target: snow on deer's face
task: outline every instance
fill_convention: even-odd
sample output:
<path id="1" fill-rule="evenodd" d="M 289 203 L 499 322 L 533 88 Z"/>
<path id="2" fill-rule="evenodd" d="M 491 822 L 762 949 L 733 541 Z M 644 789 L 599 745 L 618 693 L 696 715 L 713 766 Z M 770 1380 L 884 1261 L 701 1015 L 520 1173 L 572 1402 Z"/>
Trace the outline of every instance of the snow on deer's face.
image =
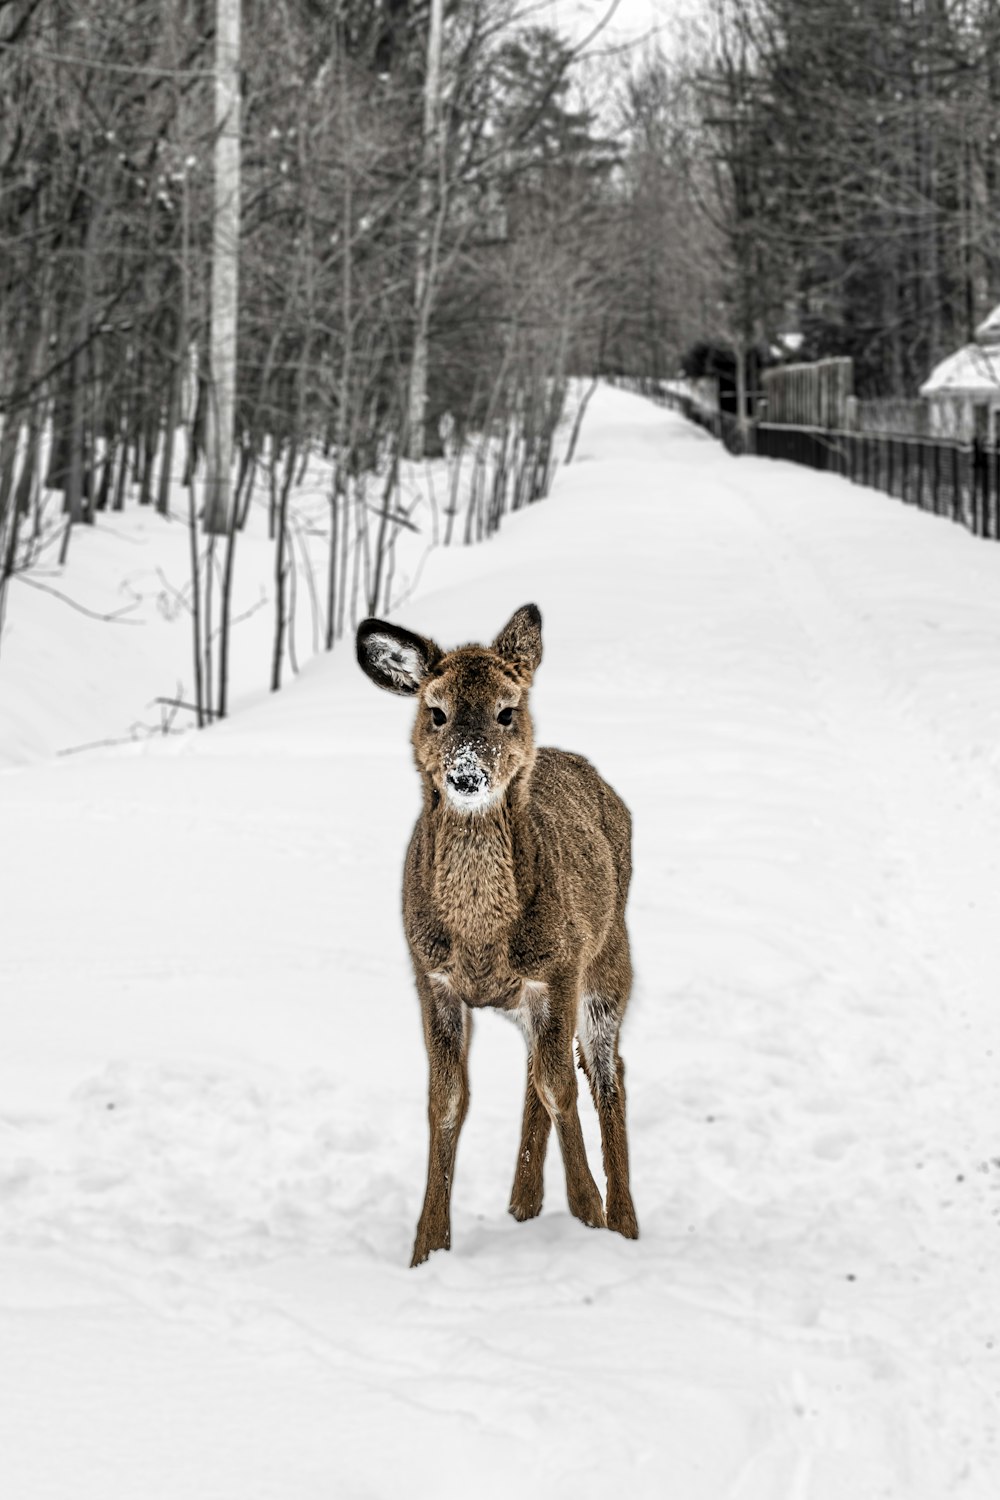
<path id="1" fill-rule="evenodd" d="M 518 772 L 530 766 L 534 751 L 531 723 L 527 703 L 527 681 L 515 668 L 484 647 L 467 647 L 447 655 L 421 688 L 419 708 L 412 739 L 418 765 L 451 808 L 464 813 L 482 812 L 497 801 Z"/>

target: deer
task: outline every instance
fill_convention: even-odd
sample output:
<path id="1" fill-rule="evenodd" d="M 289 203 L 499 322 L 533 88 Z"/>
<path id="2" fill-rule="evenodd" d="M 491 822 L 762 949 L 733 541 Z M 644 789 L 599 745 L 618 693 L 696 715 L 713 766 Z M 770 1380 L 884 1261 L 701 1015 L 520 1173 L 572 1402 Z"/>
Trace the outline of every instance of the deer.
<path id="1" fill-rule="evenodd" d="M 451 1195 L 458 1140 L 469 1105 L 468 1055 L 474 1011 L 490 1008 L 504 1013 L 521 1027 L 529 1050 L 521 1133 L 509 1208 L 516 1221 L 530 1220 L 542 1211 L 544 1159 L 552 1126 L 561 1148 L 569 1210 L 583 1225 L 609 1228 L 632 1240 L 639 1234 L 630 1188 L 624 1065 L 619 1052 L 619 1032 L 633 983 L 625 910 L 631 872 L 631 816 L 624 802 L 584 757 L 555 748 L 535 748 L 528 694 L 542 657 L 541 613 L 530 603 L 518 609 L 489 646 L 470 644 L 445 652 L 431 639 L 374 617 L 362 621 L 355 636 L 359 665 L 379 688 L 417 700 L 411 743 L 422 786 L 422 806 L 404 860 L 403 919 L 421 1011 L 428 1062 L 429 1153 L 425 1194 L 413 1244 L 412 1267 L 451 1247 Z M 588 1164 L 578 1110 L 574 1039 L 599 1119 L 607 1192 L 606 1208 Z"/>

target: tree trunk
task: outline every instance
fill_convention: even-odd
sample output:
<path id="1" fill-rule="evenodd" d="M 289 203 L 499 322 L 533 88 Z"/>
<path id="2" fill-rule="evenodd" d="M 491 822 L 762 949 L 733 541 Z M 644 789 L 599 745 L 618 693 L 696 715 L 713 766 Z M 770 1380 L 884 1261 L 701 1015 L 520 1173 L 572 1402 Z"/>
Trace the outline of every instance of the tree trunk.
<path id="1" fill-rule="evenodd" d="M 240 0 L 216 0 L 215 124 L 216 136 L 211 289 L 209 440 L 209 471 L 206 479 L 204 519 L 205 530 L 214 535 L 225 535 L 229 529 L 232 477 L 232 453 L 236 389 L 239 226 L 240 212 Z"/>
<path id="2" fill-rule="evenodd" d="M 429 327 L 434 285 L 432 216 L 435 196 L 434 179 L 439 157 L 440 85 L 440 68 L 443 19 L 443 0 L 430 0 L 426 79 L 425 83 L 423 156 L 419 192 L 414 299 L 415 329 L 409 382 L 406 451 L 410 458 L 419 461 L 424 455 L 427 390 Z"/>

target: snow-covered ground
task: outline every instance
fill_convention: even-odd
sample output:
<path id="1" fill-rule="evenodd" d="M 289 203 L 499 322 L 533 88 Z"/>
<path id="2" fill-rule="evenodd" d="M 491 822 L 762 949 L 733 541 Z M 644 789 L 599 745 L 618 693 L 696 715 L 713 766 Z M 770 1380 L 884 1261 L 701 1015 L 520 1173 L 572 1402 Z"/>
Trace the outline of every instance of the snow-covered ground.
<path id="1" fill-rule="evenodd" d="M 624 1034 L 639 1242 L 584 1228 L 567 1214 L 558 1153 L 550 1152 L 543 1216 L 520 1226 L 505 1213 L 519 1132 L 524 1043 L 498 1016 L 479 1019 L 453 1209 L 453 1251 L 406 1269 L 425 1171 L 424 1052 L 398 915 L 401 858 L 418 798 L 408 747 L 409 705 L 373 690 L 346 649 L 308 665 L 290 688 L 207 732 L 38 762 L 0 777 L 0 996 L 0 1496 L 10 1500 L 265 1500 L 655 1497 L 688 1500 L 995 1500 L 1000 1490 L 1000 922 L 1000 548 L 836 477 L 729 454 L 678 417 L 606 389 L 593 398 L 577 456 L 546 502 L 512 518 L 489 546 L 433 554 L 401 621 L 447 643 L 490 637 L 520 603 L 537 600 L 545 619 L 545 658 L 533 694 L 539 740 L 586 752 L 628 800 L 636 822 L 636 873 L 629 913 L 638 979 Z M 51 641 L 31 712 L 54 713 L 74 652 Z M 581 1101 L 592 1164 L 600 1167 L 593 1110 Z M 102 657 L 91 656 L 92 695 L 104 693 Z"/>
<path id="2" fill-rule="evenodd" d="M 0 769 L 52 755 L 71 755 L 103 743 L 183 731 L 194 724 L 194 698 L 191 559 L 188 495 L 181 482 L 184 455 L 178 445 L 169 516 L 133 502 L 120 512 L 99 512 L 93 525 L 74 528 L 66 569 L 57 562 L 64 524 L 59 493 L 47 494 L 33 566 L 12 576 L 0 643 Z M 268 535 L 269 487 L 267 472 L 257 471 L 244 528 L 236 534 L 228 703 L 238 710 L 268 694 L 270 687 L 276 614 L 275 545 Z M 287 527 L 286 642 L 283 657 L 283 683 L 324 646 L 333 464 L 318 452 L 310 455 L 291 493 Z M 448 531 L 447 510 L 454 497 L 458 512 L 452 527 L 456 544 L 462 540 L 477 454 L 467 449 L 455 474 L 444 459 L 401 463 L 392 515 L 406 518 L 394 530 L 384 575 L 394 601 L 405 601 L 417 587 L 428 555 Z M 343 623 L 362 618 L 379 520 L 381 482 L 374 483 L 368 496 L 366 544 L 359 540 L 357 497 L 352 502 Z M 213 582 L 213 679 L 217 678 L 219 650 L 219 581 Z M 226 543 L 216 542 L 213 579 L 221 581 Z M 201 589 L 204 597 L 208 545 L 199 537 Z M 572 399 L 560 428 L 560 440 L 576 413 Z M 217 683 L 206 697 L 215 706 Z"/>

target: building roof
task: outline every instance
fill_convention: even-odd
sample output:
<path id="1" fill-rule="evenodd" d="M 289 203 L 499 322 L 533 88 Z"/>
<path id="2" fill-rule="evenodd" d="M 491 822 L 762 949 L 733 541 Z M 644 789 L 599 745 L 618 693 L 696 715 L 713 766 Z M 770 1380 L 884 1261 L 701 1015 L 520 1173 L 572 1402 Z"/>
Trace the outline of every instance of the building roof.
<path id="1" fill-rule="evenodd" d="M 920 387 L 920 396 L 938 396 L 973 397 L 1000 405 L 1000 307 L 977 330 L 977 336 L 996 317 L 996 342 L 991 344 L 977 342 L 965 345 L 939 363 Z"/>
<path id="2" fill-rule="evenodd" d="M 1000 345 L 1000 304 L 998 304 L 983 322 L 977 326 L 975 333 L 976 343 L 987 347 Z"/>

